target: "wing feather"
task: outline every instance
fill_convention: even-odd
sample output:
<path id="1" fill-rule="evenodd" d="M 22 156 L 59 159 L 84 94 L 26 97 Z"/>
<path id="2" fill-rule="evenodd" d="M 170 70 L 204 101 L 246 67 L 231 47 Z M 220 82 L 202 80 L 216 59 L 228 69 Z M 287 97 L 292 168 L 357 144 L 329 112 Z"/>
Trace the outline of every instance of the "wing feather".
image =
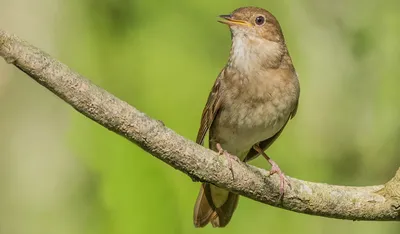
<path id="1" fill-rule="evenodd" d="M 221 72 L 219 76 L 216 80 L 209 95 L 205 108 L 203 109 L 200 126 L 198 132 L 196 140 L 196 143 L 203 145 L 205 135 L 211 126 L 221 106 L 221 92 L 220 88 L 221 82 L 220 83 L 221 78 L 222 77 L 220 77 L 223 72 Z"/>

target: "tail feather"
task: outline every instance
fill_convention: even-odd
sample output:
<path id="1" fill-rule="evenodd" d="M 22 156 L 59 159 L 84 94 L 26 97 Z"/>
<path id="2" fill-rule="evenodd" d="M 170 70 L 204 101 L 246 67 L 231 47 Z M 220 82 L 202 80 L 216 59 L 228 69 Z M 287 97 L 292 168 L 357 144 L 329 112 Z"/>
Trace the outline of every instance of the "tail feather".
<path id="1" fill-rule="evenodd" d="M 230 192 L 227 201 L 221 207 L 216 209 L 217 214 L 216 218 L 211 220 L 213 227 L 224 227 L 229 223 L 236 208 L 238 203 L 239 195 Z"/>
<path id="2" fill-rule="evenodd" d="M 239 195 L 229 192 L 228 197 L 225 203 L 221 207 L 217 208 L 214 205 L 211 197 L 210 186 L 209 184 L 202 184 L 198 197 L 196 201 L 194 212 L 194 223 L 195 227 L 202 227 L 206 226 L 210 221 L 213 227 L 225 227 L 229 222 L 237 206 Z"/>
<path id="3" fill-rule="evenodd" d="M 213 217 L 217 214 L 216 213 L 211 207 L 208 202 L 205 192 L 206 187 L 209 187 L 205 184 L 202 184 L 196 202 L 194 212 L 194 218 L 193 216 L 195 228 L 196 227 L 203 227 L 207 225 L 210 221 L 212 217 Z"/>

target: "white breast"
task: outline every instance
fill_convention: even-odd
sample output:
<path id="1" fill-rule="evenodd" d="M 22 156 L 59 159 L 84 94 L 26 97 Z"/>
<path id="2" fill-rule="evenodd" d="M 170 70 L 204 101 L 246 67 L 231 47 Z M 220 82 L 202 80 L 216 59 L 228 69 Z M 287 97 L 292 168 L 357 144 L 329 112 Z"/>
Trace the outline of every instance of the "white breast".
<path id="1" fill-rule="evenodd" d="M 268 41 L 254 37 L 250 37 L 243 35 L 236 35 L 233 39 L 232 44 L 231 59 L 233 60 L 229 61 L 231 65 L 237 68 L 246 74 L 251 74 L 261 69 L 262 66 L 265 61 L 272 60 L 280 56 L 281 49 L 280 48 L 280 44 L 276 42 Z"/>

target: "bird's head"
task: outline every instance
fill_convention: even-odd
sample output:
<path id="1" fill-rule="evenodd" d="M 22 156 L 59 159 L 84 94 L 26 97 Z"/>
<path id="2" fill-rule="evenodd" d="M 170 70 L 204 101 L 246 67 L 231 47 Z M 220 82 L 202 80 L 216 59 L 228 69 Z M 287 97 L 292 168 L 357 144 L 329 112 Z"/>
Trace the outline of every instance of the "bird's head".
<path id="1" fill-rule="evenodd" d="M 228 15 L 221 15 L 219 22 L 228 25 L 231 31 L 232 37 L 232 46 L 230 58 L 228 64 L 236 68 L 246 74 L 251 74 L 255 71 L 259 71 L 263 69 L 267 69 L 273 67 L 278 67 L 281 63 L 283 57 L 287 52 L 286 46 L 279 22 L 277 20 L 271 13 L 264 9 L 256 7 L 243 7 L 237 9 Z"/>
<path id="2" fill-rule="evenodd" d="M 275 42 L 283 42 L 284 40 L 282 32 L 279 23 L 276 19 L 271 13 L 264 9 L 256 7 L 243 7 L 237 9 L 228 15 L 220 15 L 221 20 L 219 22 L 227 25 L 230 27 L 233 37 L 242 36 L 257 39 L 261 39 L 270 41 Z"/>

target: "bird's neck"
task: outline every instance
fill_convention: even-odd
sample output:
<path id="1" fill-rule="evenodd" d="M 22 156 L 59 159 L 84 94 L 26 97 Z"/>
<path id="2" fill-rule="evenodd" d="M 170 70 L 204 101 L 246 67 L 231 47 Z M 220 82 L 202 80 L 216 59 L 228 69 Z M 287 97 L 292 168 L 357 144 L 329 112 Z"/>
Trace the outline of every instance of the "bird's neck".
<path id="1" fill-rule="evenodd" d="M 235 68 L 244 74 L 247 74 L 251 76 L 254 72 L 258 72 L 263 70 L 281 67 L 282 59 L 287 52 L 286 48 L 284 44 L 279 42 L 270 41 L 254 37 L 250 37 L 246 35 L 235 35 L 232 39 L 232 46 L 229 60 L 228 65 Z"/>

